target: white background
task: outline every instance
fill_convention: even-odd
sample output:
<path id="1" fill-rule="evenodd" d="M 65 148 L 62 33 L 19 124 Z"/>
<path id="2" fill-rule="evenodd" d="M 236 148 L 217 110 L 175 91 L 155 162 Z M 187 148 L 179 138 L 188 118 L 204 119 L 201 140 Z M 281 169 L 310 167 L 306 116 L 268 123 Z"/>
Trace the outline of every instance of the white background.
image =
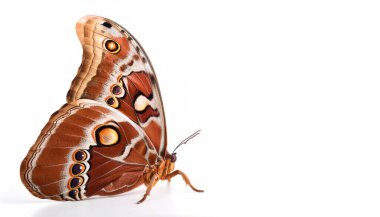
<path id="1" fill-rule="evenodd" d="M 96 0 L 32 1 L 0 0 L 0 53 L 1 139 L 0 216 L 210 216 L 379 216 L 380 187 L 380 2 L 375 0 L 261 1 L 125 1 Z M 59 202 L 37 199 L 28 192 L 19 179 L 19 165 L 51 114 L 64 103 L 66 93 L 81 61 L 82 51 L 74 29 L 77 19 L 89 14 L 107 17 L 127 28 L 142 44 L 154 65 L 160 85 L 165 107 L 168 127 L 169 150 L 173 149 L 177 143 L 197 129 L 203 130 L 201 135 L 178 150 L 177 167 L 188 174 L 195 186 L 206 190 L 203 194 L 193 192 L 177 177 L 171 184 L 161 183 L 153 189 L 151 196 L 141 205 L 134 204 L 144 193 L 144 186 L 121 196 L 77 202 Z"/>

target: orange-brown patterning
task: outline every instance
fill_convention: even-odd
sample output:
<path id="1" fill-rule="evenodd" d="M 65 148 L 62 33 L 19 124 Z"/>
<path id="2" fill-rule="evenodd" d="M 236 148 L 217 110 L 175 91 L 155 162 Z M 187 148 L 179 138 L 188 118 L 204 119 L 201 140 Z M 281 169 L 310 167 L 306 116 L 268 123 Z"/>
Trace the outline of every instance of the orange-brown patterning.
<path id="1" fill-rule="evenodd" d="M 186 183 L 195 191 L 202 192 L 192 186 L 187 176 L 179 170 L 174 171 L 175 154 L 171 155 L 166 149 L 167 143 L 165 119 L 161 96 L 156 77 L 150 61 L 140 45 L 133 36 L 117 23 L 105 18 L 94 16 L 86 16 L 77 23 L 76 30 L 83 48 L 83 60 L 67 94 L 67 103 L 53 114 L 23 161 L 20 170 L 21 180 L 30 192 L 37 197 L 58 200 L 80 200 L 95 196 L 115 195 L 126 192 L 143 184 L 147 186 L 146 193 L 139 203 L 145 200 L 154 185 L 160 180 L 168 180 L 177 175 L 181 175 Z"/>

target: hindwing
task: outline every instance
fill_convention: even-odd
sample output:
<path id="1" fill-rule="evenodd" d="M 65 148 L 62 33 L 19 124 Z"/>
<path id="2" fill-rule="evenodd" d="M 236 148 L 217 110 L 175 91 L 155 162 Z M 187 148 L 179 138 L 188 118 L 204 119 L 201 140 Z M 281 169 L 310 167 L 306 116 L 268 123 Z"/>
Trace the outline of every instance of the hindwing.
<path id="1" fill-rule="evenodd" d="M 51 117 L 49 121 L 42 131 L 36 143 L 31 148 L 21 167 L 22 180 L 33 194 L 39 197 L 60 200 L 79 200 L 95 195 L 108 195 L 126 191 L 143 184 L 142 174 L 147 165 L 154 165 L 159 157 L 154 147 L 143 130 L 135 123 L 118 111 L 98 102 L 90 100 L 79 100 L 74 103 L 65 105 Z"/>

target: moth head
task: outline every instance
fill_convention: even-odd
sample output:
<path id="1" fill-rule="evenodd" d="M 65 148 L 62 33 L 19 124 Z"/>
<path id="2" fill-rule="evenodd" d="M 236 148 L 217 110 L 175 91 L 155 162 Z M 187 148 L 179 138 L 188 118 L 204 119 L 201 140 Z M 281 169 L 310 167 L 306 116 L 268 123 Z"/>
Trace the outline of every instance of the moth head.
<path id="1" fill-rule="evenodd" d="M 175 163 L 177 159 L 176 154 L 176 153 L 169 154 L 171 153 L 166 152 L 165 159 L 165 164 L 167 173 L 171 173 L 174 169 L 175 167 Z"/>
<path id="2" fill-rule="evenodd" d="M 177 153 L 174 153 L 170 155 L 169 158 L 170 162 L 168 168 L 168 173 L 172 172 L 173 171 L 175 167 L 175 163 L 177 159 L 176 154 Z"/>
<path id="3" fill-rule="evenodd" d="M 171 156 L 170 161 L 173 163 L 175 163 L 177 159 L 176 154 L 178 153 L 173 153 Z"/>

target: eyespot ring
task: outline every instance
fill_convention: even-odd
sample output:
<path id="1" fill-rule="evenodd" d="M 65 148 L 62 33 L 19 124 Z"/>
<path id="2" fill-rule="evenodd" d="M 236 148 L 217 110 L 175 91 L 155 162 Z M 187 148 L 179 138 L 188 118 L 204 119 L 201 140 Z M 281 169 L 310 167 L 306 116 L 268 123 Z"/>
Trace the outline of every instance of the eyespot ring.
<path id="1" fill-rule="evenodd" d="M 70 197 L 75 200 L 78 200 L 78 196 L 77 198 L 79 191 L 77 189 L 73 189 L 75 190 L 72 190 L 68 193 L 69 197 Z"/>
<path id="2" fill-rule="evenodd" d="M 119 132 L 117 128 L 111 125 L 105 125 L 98 127 L 95 131 L 95 139 L 98 145 L 107 146 L 112 146 L 120 142 L 120 136 Z"/>
<path id="3" fill-rule="evenodd" d="M 114 108 L 118 108 L 119 104 L 118 99 L 115 97 L 107 97 L 105 100 L 108 105 Z"/>
<path id="4" fill-rule="evenodd" d="M 82 177 L 78 176 L 79 177 L 74 177 L 69 179 L 68 184 L 68 189 L 71 190 L 79 188 L 82 184 L 83 184 L 84 180 Z"/>
<path id="5" fill-rule="evenodd" d="M 77 162 L 81 162 L 87 159 L 87 155 L 86 151 L 85 151 L 81 149 L 78 150 L 77 150 L 73 153 L 72 157 L 73 161 Z"/>
<path id="6" fill-rule="evenodd" d="M 81 174 L 86 170 L 86 166 L 84 164 L 80 163 L 76 163 L 72 165 L 71 164 L 69 171 L 70 175 L 73 176 L 77 176 Z"/>
<path id="7" fill-rule="evenodd" d="M 108 51 L 114 54 L 118 53 L 119 52 L 121 48 L 119 44 L 115 41 L 111 39 L 105 39 L 103 45 L 104 48 Z"/>
<path id="8" fill-rule="evenodd" d="M 110 89 L 112 90 L 109 90 L 113 93 L 112 94 L 119 97 L 119 96 L 123 95 L 124 91 L 123 90 L 122 85 L 118 84 L 113 84 L 115 85 L 112 85 Z"/>

